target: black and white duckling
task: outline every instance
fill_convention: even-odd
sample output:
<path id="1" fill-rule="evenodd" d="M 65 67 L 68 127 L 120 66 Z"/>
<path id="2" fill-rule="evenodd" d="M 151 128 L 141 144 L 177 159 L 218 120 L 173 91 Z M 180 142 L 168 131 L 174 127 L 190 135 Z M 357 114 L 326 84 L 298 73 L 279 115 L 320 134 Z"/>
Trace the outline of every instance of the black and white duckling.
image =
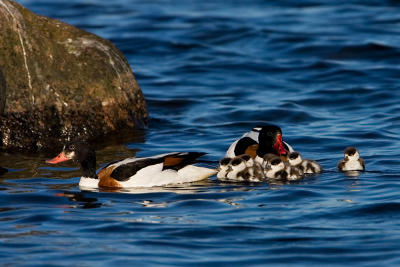
<path id="1" fill-rule="evenodd" d="M 286 157 L 289 152 L 293 151 L 293 148 L 288 144 L 282 140 L 282 132 L 281 128 L 275 125 L 268 124 L 266 125 L 254 127 L 251 131 L 246 133 L 239 139 L 232 143 L 226 153 L 226 157 L 232 157 L 237 156 L 243 154 L 247 154 L 255 158 L 258 163 L 262 164 L 264 155 L 270 153 L 281 156 Z"/>
<path id="2" fill-rule="evenodd" d="M 225 157 L 219 161 L 219 165 L 216 170 L 217 170 L 217 178 L 222 179 L 226 178 L 228 173 L 232 170 L 232 165 L 230 164 L 232 159 L 228 157 Z"/>
<path id="3" fill-rule="evenodd" d="M 246 169 L 247 169 L 246 163 L 244 159 L 240 157 L 236 157 L 232 158 L 229 164 L 230 164 L 231 170 L 227 173 L 226 177 L 228 180 L 243 181 L 245 180 L 244 177 L 237 175 L 240 173 Z"/>
<path id="4" fill-rule="evenodd" d="M 242 158 L 245 162 L 247 168 L 246 172 L 247 171 L 249 175 L 249 181 L 255 182 L 259 182 L 265 179 L 264 172 L 262 166 L 249 155 L 247 154 L 243 154 L 238 156 L 238 157 Z"/>
<path id="5" fill-rule="evenodd" d="M 288 162 L 285 162 L 285 170 L 287 174 L 285 178 L 288 180 L 293 181 L 299 180 L 303 178 L 304 176 L 304 172 L 299 168 L 295 166 L 290 165 Z"/>
<path id="6" fill-rule="evenodd" d="M 276 156 L 273 157 L 266 160 L 270 162 L 266 170 L 265 168 L 265 174 L 267 178 L 273 179 L 288 180 L 292 181 L 302 179 L 303 177 L 303 172 L 296 167 L 292 166 L 286 162 L 283 161 L 280 157 Z"/>
<path id="7" fill-rule="evenodd" d="M 262 167 L 257 163 L 254 160 L 251 156 L 245 154 L 232 158 L 224 158 L 220 160 L 220 165 L 217 169 L 218 173 L 217 174 L 217 178 L 222 180 L 241 181 L 255 182 L 259 182 L 264 180 L 264 175 Z"/>
<path id="8" fill-rule="evenodd" d="M 280 179 L 281 177 L 282 172 L 286 172 L 285 167 L 285 165 L 281 158 L 277 156 L 273 157 L 275 158 L 270 159 L 269 167 L 266 169 L 264 169 L 265 176 L 268 178 L 273 179 Z"/>
<path id="9" fill-rule="evenodd" d="M 338 167 L 339 171 L 364 171 L 365 169 L 365 165 L 364 161 L 360 156 L 358 150 L 354 147 L 347 147 L 344 152 L 344 157 L 345 158 L 340 161 L 339 160 Z"/>
<path id="10" fill-rule="evenodd" d="M 271 160 L 275 158 L 276 156 L 277 155 L 270 153 L 266 153 L 268 154 L 265 154 L 263 158 L 263 162 L 261 166 L 262 166 L 264 170 L 269 168 L 271 163 Z"/>
<path id="11" fill-rule="evenodd" d="M 322 167 L 320 164 L 313 160 L 307 159 L 303 159 L 301 155 L 297 152 L 291 152 L 288 157 L 288 161 L 290 165 L 296 167 L 305 174 L 314 174 L 321 173 L 322 171 Z"/>

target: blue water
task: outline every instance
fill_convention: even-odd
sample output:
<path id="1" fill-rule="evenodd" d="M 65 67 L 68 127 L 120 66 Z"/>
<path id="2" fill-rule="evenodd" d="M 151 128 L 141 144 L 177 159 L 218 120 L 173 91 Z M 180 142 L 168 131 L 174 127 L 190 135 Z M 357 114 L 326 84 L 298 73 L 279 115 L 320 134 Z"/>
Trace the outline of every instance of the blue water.
<path id="1" fill-rule="evenodd" d="M 144 156 L 173 151 L 203 151 L 209 153 L 205 159 L 219 160 L 231 142 L 257 124 L 272 122 L 281 126 L 285 140 L 305 157 L 318 160 L 327 172 L 295 184 L 281 185 L 220 183 L 213 177 L 208 181 L 193 184 L 124 192 L 83 192 L 77 185 L 81 173 L 72 163 L 50 168 L 43 161 L 53 155 L 0 154 L 1 165 L 10 168 L 10 172 L 0 178 L 0 261 L 3 265 L 94 266 L 124 265 L 229 266 L 257 265 L 290 266 L 329 265 L 400 266 L 400 141 L 400 6 L 398 1 L 303 1 L 170 1 L 84 0 L 78 1 L 22 0 L 18 1 L 37 13 L 59 19 L 109 39 L 125 54 L 146 97 L 151 119 L 148 130 L 131 135 L 122 135 L 98 146 L 98 165 L 135 154 Z M 336 163 L 342 157 L 344 148 L 350 145 L 356 146 L 365 160 L 368 171 L 352 178 L 336 171 Z"/>

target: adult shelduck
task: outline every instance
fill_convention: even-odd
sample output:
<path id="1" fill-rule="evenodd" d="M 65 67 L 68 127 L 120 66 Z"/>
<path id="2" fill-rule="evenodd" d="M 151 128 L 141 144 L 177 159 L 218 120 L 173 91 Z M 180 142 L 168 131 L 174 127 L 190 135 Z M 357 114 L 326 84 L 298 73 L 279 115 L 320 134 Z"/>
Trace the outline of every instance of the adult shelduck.
<path id="1" fill-rule="evenodd" d="M 213 169 L 191 165 L 197 162 L 198 158 L 206 153 L 196 152 L 181 152 L 162 154 L 151 157 L 142 158 L 134 157 L 111 163 L 104 167 L 96 175 L 96 158 L 95 151 L 87 144 L 83 142 L 72 142 L 65 145 L 60 154 L 54 158 L 45 162 L 53 164 L 73 159 L 73 160 L 80 163 L 82 174 L 79 184 L 80 187 L 87 188 L 121 188 L 144 187 L 161 186 L 171 184 L 175 184 L 198 181 L 208 178 L 217 172 Z"/>
<path id="2" fill-rule="evenodd" d="M 288 153 L 294 151 L 292 147 L 287 143 L 282 140 L 282 132 L 281 128 L 275 125 L 269 124 L 266 125 L 254 127 L 251 131 L 246 133 L 239 139 L 232 143 L 226 153 L 226 157 L 234 157 L 243 154 L 247 154 L 251 156 L 256 159 L 256 161 L 262 164 L 264 155 L 270 153 L 286 157 Z"/>

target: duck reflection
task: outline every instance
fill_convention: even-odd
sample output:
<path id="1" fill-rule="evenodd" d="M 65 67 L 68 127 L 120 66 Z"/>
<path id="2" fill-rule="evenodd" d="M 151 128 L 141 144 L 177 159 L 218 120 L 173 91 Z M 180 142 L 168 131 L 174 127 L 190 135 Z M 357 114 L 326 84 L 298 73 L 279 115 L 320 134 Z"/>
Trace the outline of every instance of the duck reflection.
<path id="1" fill-rule="evenodd" d="M 75 202 L 78 204 L 69 206 L 71 208 L 75 208 L 90 209 L 97 208 L 101 207 L 102 203 L 96 202 L 99 200 L 96 198 L 90 197 L 86 197 L 84 193 L 80 192 L 65 192 L 61 193 L 56 193 L 55 196 L 68 198 L 70 201 Z"/>

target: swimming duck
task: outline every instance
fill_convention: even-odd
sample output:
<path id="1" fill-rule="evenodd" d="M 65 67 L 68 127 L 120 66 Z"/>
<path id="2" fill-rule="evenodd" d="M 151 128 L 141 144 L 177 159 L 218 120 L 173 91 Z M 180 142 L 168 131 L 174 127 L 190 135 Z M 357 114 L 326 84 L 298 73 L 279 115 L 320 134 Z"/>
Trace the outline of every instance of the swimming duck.
<path id="1" fill-rule="evenodd" d="M 358 150 L 354 147 L 347 147 L 344 152 L 344 157 L 345 158 L 340 161 L 339 160 L 338 167 L 339 171 L 364 171 L 365 169 L 365 165 L 364 161 L 360 156 Z"/>
<path id="2" fill-rule="evenodd" d="M 271 154 L 286 156 L 288 152 L 292 152 L 293 148 L 287 143 L 282 140 L 282 131 L 280 127 L 270 124 L 255 127 L 249 132 L 245 133 L 242 137 L 231 144 L 226 153 L 226 157 L 232 157 L 237 156 L 243 154 L 247 154 L 255 158 L 258 163 L 261 164 L 263 163 L 263 156 L 268 153 L 273 153 Z"/>
<path id="3" fill-rule="evenodd" d="M 307 159 L 303 159 L 299 152 L 290 152 L 288 156 L 288 161 L 290 165 L 296 167 L 305 174 L 316 174 L 322 172 L 322 166 L 317 162 L 313 160 Z"/>
<path id="4" fill-rule="evenodd" d="M 54 158 L 45 162 L 53 164 L 69 160 L 73 160 L 80 163 L 82 174 L 79 184 L 80 187 L 96 188 L 100 187 L 109 188 L 120 188 L 143 187 L 161 186 L 169 184 L 175 184 L 203 180 L 213 175 L 217 172 L 212 169 L 190 165 L 196 162 L 197 158 L 205 154 L 197 152 L 181 152 L 162 154 L 151 157 L 140 158 L 134 157 L 111 163 L 104 167 L 96 175 L 96 158 L 95 151 L 83 142 L 72 142 L 65 145 L 60 154 Z"/>

